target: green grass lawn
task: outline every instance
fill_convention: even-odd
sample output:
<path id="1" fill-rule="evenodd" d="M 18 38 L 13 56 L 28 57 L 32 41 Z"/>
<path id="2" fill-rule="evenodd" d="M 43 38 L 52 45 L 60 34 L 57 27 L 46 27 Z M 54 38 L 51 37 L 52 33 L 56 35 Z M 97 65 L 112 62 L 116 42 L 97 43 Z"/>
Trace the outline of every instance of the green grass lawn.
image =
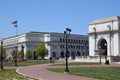
<path id="1" fill-rule="evenodd" d="M 16 73 L 15 69 L 10 69 L 12 70 L 0 70 L 0 80 L 37 80 L 35 79 L 34 79 L 22 76 L 17 73 Z"/>
<path id="2" fill-rule="evenodd" d="M 2 69 L 4 70 L 0 70 L 0 80 L 35 80 L 37 79 L 33 79 L 26 77 L 23 76 L 18 74 L 19 73 L 16 73 L 15 69 Z M 27 61 L 17 62 L 18 66 L 27 66 L 31 65 L 42 64 L 49 63 L 49 61 L 45 60 L 40 61 L 42 60 L 38 60 L 36 61 Z M 14 67 L 15 63 L 14 65 L 14 62 L 3 62 L 3 67 Z"/>
<path id="3" fill-rule="evenodd" d="M 102 80 L 120 80 L 120 67 L 82 67 L 78 68 L 72 68 L 68 69 L 71 71 L 67 74 L 70 74 L 80 76 L 84 76 L 96 78 Z M 62 68 L 52 68 L 48 70 L 58 72 L 64 73 L 64 69 Z"/>
<path id="4" fill-rule="evenodd" d="M 17 65 L 20 66 L 27 66 L 31 65 L 44 64 L 49 63 L 49 61 L 47 60 L 36 60 L 34 61 L 25 61 L 17 62 Z M 8 66 L 14 66 L 16 64 L 13 62 L 3 62 L 3 66 L 7 67 Z"/>

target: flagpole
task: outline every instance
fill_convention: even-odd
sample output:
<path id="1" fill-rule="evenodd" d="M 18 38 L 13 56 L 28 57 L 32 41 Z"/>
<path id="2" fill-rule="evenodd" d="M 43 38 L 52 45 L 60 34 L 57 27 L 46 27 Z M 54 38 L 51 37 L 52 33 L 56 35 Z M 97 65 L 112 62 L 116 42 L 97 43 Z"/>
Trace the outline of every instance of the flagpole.
<path id="1" fill-rule="evenodd" d="M 18 25 L 15 26 L 17 26 L 16 29 L 16 36 L 18 36 Z"/>
<path id="2" fill-rule="evenodd" d="M 17 40 L 15 48 L 15 54 L 14 59 L 15 57 L 14 63 L 15 61 L 15 66 L 17 66 L 17 60 L 18 48 L 18 26 L 17 21 L 18 20 L 14 21 L 11 23 L 15 26 L 13 27 L 16 27 L 16 38 Z"/>
<path id="3" fill-rule="evenodd" d="M 18 49 L 18 25 L 17 21 L 15 25 L 16 29 L 16 36 L 17 40 L 16 45 L 16 57 L 15 66 L 17 66 L 17 61 Z"/>

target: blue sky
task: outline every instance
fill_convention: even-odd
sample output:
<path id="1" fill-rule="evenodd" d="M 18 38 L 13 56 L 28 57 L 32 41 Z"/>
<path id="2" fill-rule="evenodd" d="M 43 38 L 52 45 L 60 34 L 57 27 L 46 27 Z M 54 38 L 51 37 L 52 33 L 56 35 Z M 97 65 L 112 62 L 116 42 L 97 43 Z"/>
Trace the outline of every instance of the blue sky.
<path id="1" fill-rule="evenodd" d="M 120 14 L 120 0 L 0 0 L 0 37 L 4 38 L 17 35 L 16 34 L 16 29 L 12 24 L 11 25 L 12 21 L 17 20 L 18 22 L 19 34 L 21 34 L 26 33 L 31 31 L 44 32 L 58 32 L 63 33 L 66 27 L 68 27 L 72 29 L 72 32 L 70 33 L 76 34 L 87 35 L 88 31 L 88 24 L 97 19 L 98 19 L 115 16 L 119 16 Z"/>

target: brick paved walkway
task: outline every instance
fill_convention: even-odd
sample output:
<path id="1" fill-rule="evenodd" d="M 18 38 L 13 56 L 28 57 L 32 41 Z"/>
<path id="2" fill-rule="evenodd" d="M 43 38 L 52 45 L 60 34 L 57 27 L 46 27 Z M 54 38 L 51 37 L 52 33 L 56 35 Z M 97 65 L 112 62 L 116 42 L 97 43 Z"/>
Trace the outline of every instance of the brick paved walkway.
<path id="1" fill-rule="evenodd" d="M 49 66 L 49 64 L 41 64 L 43 65 L 38 65 L 23 67 L 21 67 L 16 70 L 19 74 L 26 76 L 27 76 L 41 80 L 97 80 L 93 78 L 92 78 L 77 76 L 71 75 L 63 73 L 59 73 L 48 71 L 47 69 Z"/>
<path id="2" fill-rule="evenodd" d="M 48 66 L 51 64 L 41 64 L 43 65 L 38 65 L 23 67 L 21 67 L 16 70 L 19 74 L 30 77 L 35 78 L 41 80 L 97 80 L 97 79 L 85 77 L 80 76 L 76 76 L 63 73 L 59 73 L 48 71 L 47 68 L 52 68 L 57 67 L 58 68 L 62 66 Z M 105 66 L 109 67 L 113 66 L 111 67 L 120 67 L 120 63 L 110 63 L 110 65 L 103 65 L 105 64 L 101 65 L 89 65 L 90 68 L 91 67 L 95 66 L 98 67 L 105 67 Z M 89 66 L 81 66 L 82 67 L 88 67 Z M 76 67 L 80 67 L 80 66 L 76 66 Z"/>

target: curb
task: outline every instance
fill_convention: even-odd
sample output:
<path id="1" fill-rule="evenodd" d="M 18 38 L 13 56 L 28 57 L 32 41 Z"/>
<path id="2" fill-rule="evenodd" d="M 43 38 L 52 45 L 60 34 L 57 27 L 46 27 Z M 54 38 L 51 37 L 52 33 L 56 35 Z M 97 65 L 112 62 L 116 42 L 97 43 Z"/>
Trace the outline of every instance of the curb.
<path id="1" fill-rule="evenodd" d="M 21 75 L 25 77 L 34 78 L 32 79 L 44 80 L 42 79 L 36 78 L 32 76 L 30 76 L 23 74 L 20 72 L 18 71 L 22 68 L 23 68 L 25 67 L 20 67 L 16 69 L 16 72 Z M 27 65 L 27 67 L 28 67 L 28 66 Z"/>

